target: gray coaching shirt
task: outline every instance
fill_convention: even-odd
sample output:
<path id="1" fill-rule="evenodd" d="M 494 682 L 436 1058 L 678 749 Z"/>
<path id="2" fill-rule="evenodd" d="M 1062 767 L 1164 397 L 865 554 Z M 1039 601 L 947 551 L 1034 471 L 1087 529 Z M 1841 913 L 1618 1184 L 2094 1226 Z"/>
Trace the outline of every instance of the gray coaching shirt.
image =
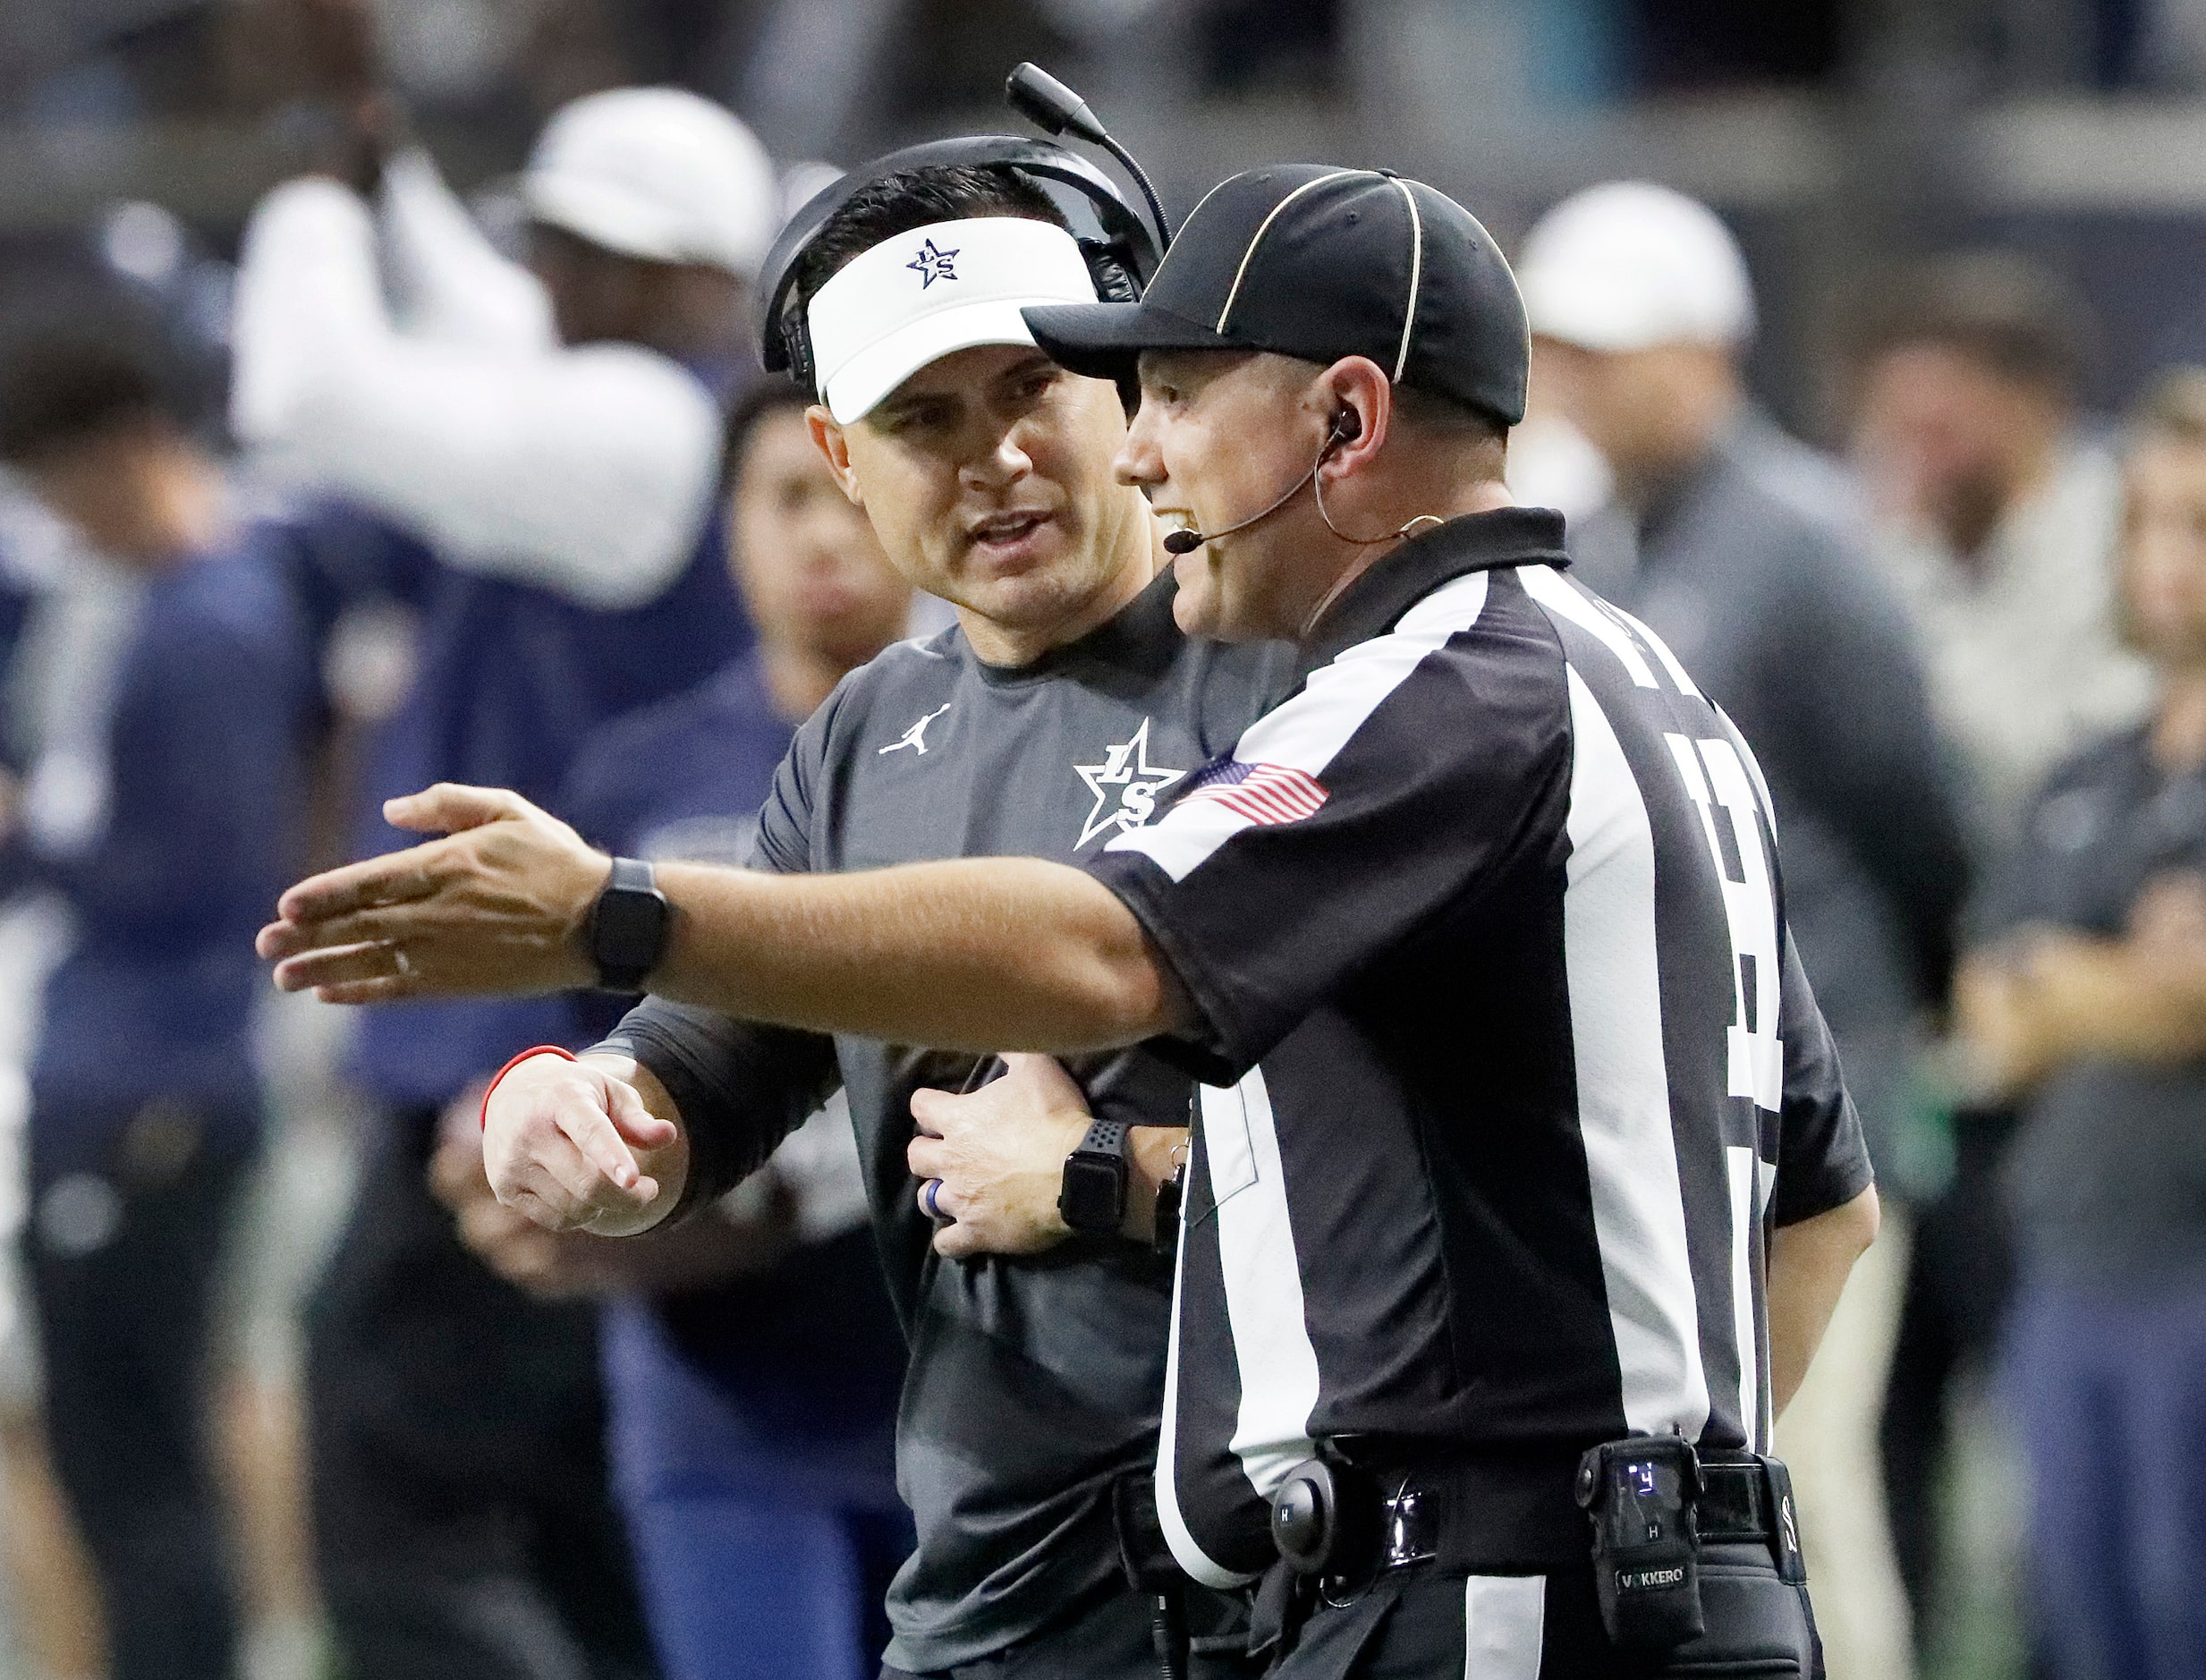
<path id="1" fill-rule="evenodd" d="M 875 1233 L 912 1353 L 898 1426 L 899 1486 L 917 1519 L 919 1547 L 890 1591 L 891 1665 L 914 1672 L 945 1669 L 1004 1649 L 1121 1578 L 1108 1495 L 1116 1476 L 1152 1467 L 1162 1394 L 1172 1286 L 1171 1264 L 1119 1240 L 1076 1239 L 1041 1257 L 949 1262 L 936 1258 L 905 1161 L 914 1090 L 965 1086 L 976 1058 L 853 1037 L 829 1039 L 648 1000 L 607 1041 L 652 1069 L 677 1100 L 693 1138 L 692 1199 L 716 1195 L 754 1168 L 838 1080 L 846 1090 L 866 1169 Z M 1080 863 L 1147 821 L 1175 790 L 1232 743 L 1288 681 L 1293 651 L 1277 644 L 1233 649 L 1183 638 L 1170 616 L 1175 587 L 1168 574 L 1096 632 L 1019 669 L 984 666 L 955 628 L 929 641 L 900 643 L 848 678 L 799 734 L 761 815 L 756 862 L 778 872 L 847 870 L 963 856 L 1028 855 Z M 1069 1062 L 1097 1114 L 1140 1124 L 1185 1124 L 1192 1082 L 1150 1053 L 1134 1050 Z"/>

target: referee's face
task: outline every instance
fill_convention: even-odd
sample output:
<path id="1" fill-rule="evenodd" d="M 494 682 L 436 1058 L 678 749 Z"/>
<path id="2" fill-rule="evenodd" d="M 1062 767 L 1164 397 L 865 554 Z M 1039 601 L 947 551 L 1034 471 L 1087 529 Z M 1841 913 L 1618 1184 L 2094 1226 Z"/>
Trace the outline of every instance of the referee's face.
<path id="1" fill-rule="evenodd" d="M 921 369 L 861 420 L 839 426 L 822 406 L 810 411 L 814 434 L 852 500 L 866 510 L 891 562 L 915 585 L 980 618 L 975 649 L 992 660 L 1019 660 L 1102 622 L 1148 582 L 1154 567 L 1154 531 L 1144 503 L 1114 479 L 1113 461 L 1125 434 L 1124 415 L 1114 385 L 1070 375 L 1031 346 L 989 345 L 956 352 Z M 991 628 L 1011 638 L 994 651 L 981 644 Z"/>
<path id="2" fill-rule="evenodd" d="M 1222 532 L 1246 521 L 1246 528 L 1216 537 L 1176 559 L 1175 620 L 1185 632 L 1226 641 L 1297 637 L 1311 598 L 1294 557 L 1307 553 L 1326 536 L 1310 496 L 1288 494 L 1309 471 L 1326 435 L 1323 403 L 1308 363 L 1261 352 L 1198 351 L 1143 353 L 1141 359 L 1141 403 L 1119 460 L 1120 479 L 1141 487 L 1166 525 Z"/>

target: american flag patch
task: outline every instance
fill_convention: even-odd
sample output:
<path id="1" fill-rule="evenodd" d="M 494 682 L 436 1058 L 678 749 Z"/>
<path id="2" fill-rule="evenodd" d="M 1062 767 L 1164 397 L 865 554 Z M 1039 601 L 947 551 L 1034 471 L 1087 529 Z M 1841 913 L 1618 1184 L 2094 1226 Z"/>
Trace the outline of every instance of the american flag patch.
<path id="1" fill-rule="evenodd" d="M 1255 824 L 1277 824 L 1299 820 L 1313 814 L 1328 801 L 1328 791 L 1310 775 L 1294 768 L 1229 759 L 1219 760 L 1201 771 L 1181 802 L 1183 805 L 1202 801 L 1217 802 Z"/>

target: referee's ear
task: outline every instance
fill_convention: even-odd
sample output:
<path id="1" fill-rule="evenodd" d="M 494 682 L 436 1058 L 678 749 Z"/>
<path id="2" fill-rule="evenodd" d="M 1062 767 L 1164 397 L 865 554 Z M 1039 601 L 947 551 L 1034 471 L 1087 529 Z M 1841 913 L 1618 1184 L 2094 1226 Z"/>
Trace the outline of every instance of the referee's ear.
<path id="1" fill-rule="evenodd" d="M 840 488 L 853 506 L 864 507 L 861 491 L 851 468 L 846 435 L 825 405 L 814 403 L 806 410 L 806 419 L 812 439 L 827 461 Z"/>
<path id="2" fill-rule="evenodd" d="M 1329 482 L 1366 471 L 1384 446 L 1396 421 L 1394 391 L 1388 373 L 1368 357 L 1348 355 L 1322 370 L 1312 390 L 1331 439 L 1322 470 Z"/>

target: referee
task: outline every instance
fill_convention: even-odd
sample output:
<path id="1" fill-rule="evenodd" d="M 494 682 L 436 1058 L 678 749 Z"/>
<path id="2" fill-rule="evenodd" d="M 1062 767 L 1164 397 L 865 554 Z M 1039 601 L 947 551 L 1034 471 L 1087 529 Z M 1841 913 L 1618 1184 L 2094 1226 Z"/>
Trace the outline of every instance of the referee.
<path id="1" fill-rule="evenodd" d="M 1236 175 L 1204 199 L 1142 302 L 1034 310 L 1037 340 L 1075 368 L 1107 374 L 1139 359 L 1143 401 L 1120 468 L 1179 521 L 1181 624 L 1234 640 L 1286 632 L 1302 643 L 1301 687 L 1201 773 L 1158 822 L 1117 836 L 1088 868 L 1000 859 L 784 881 L 671 866 L 659 878 L 672 911 L 649 973 L 655 993 L 764 1019 L 938 1043 L 1079 1050 L 1150 1039 L 1208 1081 L 1183 1233 L 1176 1353 L 1160 1468 L 1175 1552 L 1191 1573 L 1261 1581 L 1258 1629 L 1284 1674 L 1519 1676 L 1814 1671 L 1814 1644 L 1782 1465 L 1759 1455 L 1877 1218 L 1859 1127 L 1785 925 L 1769 802 L 1747 746 L 1657 639 L 1564 577 L 1559 518 L 1511 506 L 1499 471 L 1524 388 L 1524 318 L 1506 267 L 1478 223 L 1438 192 L 1385 174 L 1301 165 Z M 262 942 L 282 983 L 339 1001 L 586 980 L 583 929 L 609 866 L 539 812 L 294 887 Z M 566 1103 L 495 1107 L 485 1153 L 499 1192 L 551 1224 L 619 1216 L 684 1171 L 676 1128 Z"/>

